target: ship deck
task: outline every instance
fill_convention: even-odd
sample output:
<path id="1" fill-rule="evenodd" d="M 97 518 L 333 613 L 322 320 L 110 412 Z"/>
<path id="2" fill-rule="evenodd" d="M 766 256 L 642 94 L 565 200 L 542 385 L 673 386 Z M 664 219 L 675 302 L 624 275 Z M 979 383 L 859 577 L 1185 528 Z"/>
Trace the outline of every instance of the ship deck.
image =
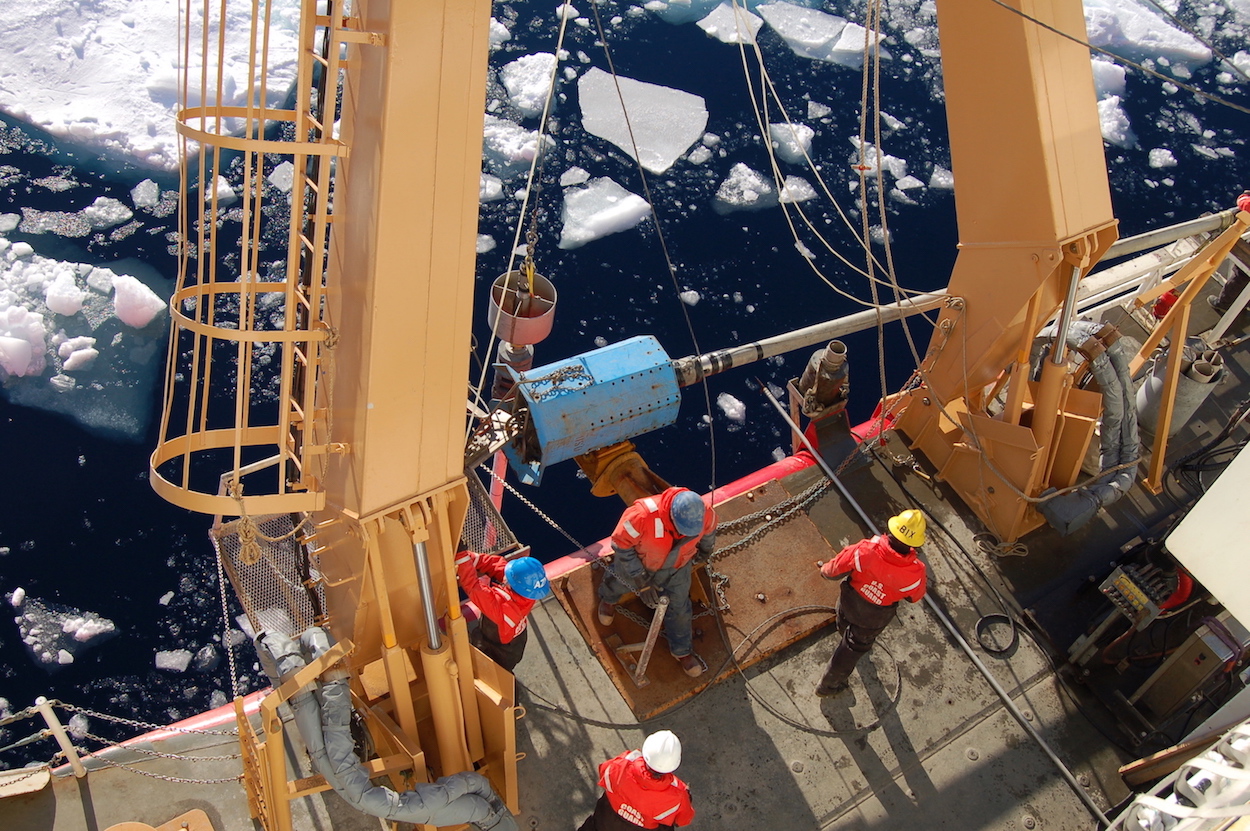
<path id="1" fill-rule="evenodd" d="M 808 507 L 806 525 L 752 545 L 748 573 L 766 575 L 775 587 L 760 591 L 741 578 L 733 588 L 723 629 L 710 614 L 697 620 L 696 648 L 712 665 L 707 678 L 683 682 L 661 642 L 652 661 L 653 673 L 675 684 L 672 703 L 639 705 L 621 694 L 629 679 L 604 669 L 612 656 L 587 645 L 593 618 L 572 619 L 557 596 L 535 607 L 527 654 L 516 672 L 522 717 L 518 723 L 520 824 L 523 829 L 573 829 L 590 813 L 597 798 L 596 772 L 599 762 L 640 744 L 651 730 L 672 729 L 684 742 L 680 774 L 691 786 L 697 813 L 694 828 L 871 829 L 918 823 L 932 829 L 1087 829 L 1097 827 L 1091 812 L 1006 707 L 928 604 L 905 604 L 853 677 L 849 691 L 829 700 L 814 696 L 814 686 L 837 640 L 827 608 L 836 601 L 836 584 L 812 579 L 816 561 L 868 532 L 835 488 Z M 979 525 L 942 484 L 907 464 L 908 450 L 894 437 L 872 462 L 846 474 L 842 481 L 870 516 L 882 519 L 916 501 L 931 515 L 930 542 L 924 548 L 933 596 L 1028 722 L 1070 769 L 1090 800 L 1110 816 L 1129 793 L 1118 767 L 1135 758 L 1132 740 L 1093 693 L 1096 684 L 1114 682 L 1114 667 L 1096 667 L 1084 687 L 1057 673 L 1069 644 L 1111 608 L 1096 588 L 1123 547 L 1175 509 L 1170 501 L 1137 488 L 1066 539 L 1045 528 L 1025 536 L 1023 556 L 995 556 L 978 546 Z M 237 760 L 208 761 L 193 765 L 195 784 L 161 778 L 187 776 L 185 762 L 131 750 L 112 751 L 104 757 L 151 775 L 102 764 L 85 781 L 61 774 L 44 790 L 0 800 L 0 828 L 93 831 L 130 819 L 158 826 L 187 811 L 202 808 L 216 831 L 256 828 L 239 784 L 201 781 L 237 775 Z M 1169 456 L 1178 456 L 1215 433 L 1226 422 L 1250 373 L 1250 350 L 1240 345 L 1223 352 L 1232 375 L 1170 443 Z M 383 824 L 353 811 L 331 792 L 294 801 L 296 829 L 375 829 Z M 229 736 L 175 735 L 155 745 L 162 752 L 214 757 L 238 751 Z M 990 653 L 976 646 L 978 623 L 987 637 L 1005 645 L 1007 628 L 990 616 L 1003 612 L 1001 596 L 1021 618 L 1034 622 L 1005 653 Z M 797 495 L 824 477 L 815 465 L 791 471 L 770 486 Z M 748 656 L 744 641 L 759 636 L 767 648 Z M 584 596 L 594 576 L 586 563 L 580 590 Z M 1204 302 L 1194 315 L 1199 327 L 1211 313 Z M 725 659 L 737 649 L 740 667 Z M 746 509 L 726 506 L 726 516 Z M 297 766 L 304 753 L 290 751 Z"/>

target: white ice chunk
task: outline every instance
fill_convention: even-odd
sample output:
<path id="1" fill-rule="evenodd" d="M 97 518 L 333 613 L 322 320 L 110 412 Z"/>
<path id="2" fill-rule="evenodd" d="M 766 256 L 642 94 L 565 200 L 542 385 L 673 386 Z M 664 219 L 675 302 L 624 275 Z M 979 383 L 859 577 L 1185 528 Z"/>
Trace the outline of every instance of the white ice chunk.
<path id="1" fill-rule="evenodd" d="M 813 186 L 804 178 L 791 175 L 787 175 L 784 180 L 782 189 L 779 195 L 779 201 L 784 204 L 799 203 L 815 198 L 817 193 Z"/>
<path id="2" fill-rule="evenodd" d="M 12 606 L 16 608 L 21 606 L 25 599 L 26 594 L 24 588 L 18 586 L 12 593 L 9 598 L 9 601 Z"/>
<path id="3" fill-rule="evenodd" d="M 742 424 L 746 419 L 745 404 L 740 400 L 731 394 L 724 392 L 718 394 L 716 401 L 717 405 L 725 416 L 735 423 Z"/>
<path id="4" fill-rule="evenodd" d="M 953 173 L 949 170 L 936 164 L 931 174 L 928 187 L 932 189 L 953 190 L 954 184 Z"/>
<path id="5" fill-rule="evenodd" d="M 701 137 L 708 120 L 708 114 L 703 98 L 688 92 L 622 77 L 615 82 L 610 74 L 598 68 L 593 68 L 579 79 L 578 90 L 584 128 L 590 133 L 614 144 L 652 173 L 663 173 Z M 626 110 L 620 107 L 623 98 Z M 637 141 L 637 156 L 633 142 Z M 618 98 L 617 82 L 621 90 Z"/>
<path id="6" fill-rule="evenodd" d="M 117 633 L 115 624 L 97 614 L 28 597 L 22 589 L 16 589 L 9 601 L 19 613 L 15 618 L 21 638 L 31 656 L 43 669 L 52 672 L 72 662 L 84 651 L 106 641 Z"/>
<path id="7" fill-rule="evenodd" d="M 884 153 L 872 143 L 864 142 L 862 150 L 862 162 L 860 152 L 853 153 L 848 161 L 859 173 L 858 168 L 861 164 L 867 169 L 863 171 L 867 177 L 876 177 L 878 165 L 896 179 L 901 179 L 908 175 L 908 165 L 906 161 L 898 157 Z M 856 148 L 860 148 L 861 142 L 858 136 L 851 136 L 850 141 Z"/>
<path id="8" fill-rule="evenodd" d="M 158 651 L 155 656 L 155 665 L 157 669 L 180 673 L 186 671 L 193 657 L 193 652 L 184 649 Z"/>
<path id="9" fill-rule="evenodd" d="M 534 117 L 542 114 L 552 82 L 552 74 L 557 62 L 556 56 L 551 53 L 536 53 L 521 57 L 505 65 L 500 72 L 500 81 L 508 92 L 511 103 L 527 117 Z"/>
<path id="10" fill-rule="evenodd" d="M 504 43 L 511 39 L 511 35 L 506 26 L 497 19 L 492 16 L 489 26 L 489 42 L 491 51 L 496 50 L 501 47 Z"/>
<path id="11" fill-rule="evenodd" d="M 174 597 L 176 593 L 172 591 L 168 591 L 163 595 L 159 598 L 158 603 L 163 606 L 167 606 Z"/>
<path id="12" fill-rule="evenodd" d="M 584 187 L 571 187 L 564 192 L 563 223 L 559 248 L 566 250 L 576 248 L 596 239 L 634 227 L 650 214 L 650 208 L 643 198 L 630 192 L 609 178 L 603 177 L 592 180 Z"/>
<path id="13" fill-rule="evenodd" d="M 1121 100 L 1119 96 L 1112 95 L 1098 101 L 1099 118 L 1102 135 L 1105 141 L 1113 145 L 1124 148 L 1130 148 L 1136 146 L 1137 140 L 1135 134 L 1131 128 L 1128 117 L 1121 104 Z"/>
<path id="14" fill-rule="evenodd" d="M 696 24 L 710 36 L 728 44 L 755 44 L 755 36 L 763 24 L 763 19 L 747 10 L 746 5 L 723 0 L 706 16 Z"/>
<path id="15" fill-rule="evenodd" d="M 812 142 L 815 132 L 811 127 L 800 123 L 777 123 L 769 125 L 769 136 L 773 147 L 778 157 L 789 163 L 802 163 L 806 157 L 810 157 Z"/>
<path id="16" fill-rule="evenodd" d="M 811 59 L 825 61 L 852 68 L 861 68 L 865 44 L 869 33 L 864 27 L 835 15 L 782 2 L 759 5 L 756 10 L 768 24 L 787 44 L 795 54 Z M 881 56 L 890 57 L 886 49 L 880 49 Z M 875 35 L 873 42 L 875 46 L 879 35 Z"/>
<path id="17" fill-rule="evenodd" d="M 704 145 L 698 145 L 687 155 L 686 159 L 693 164 L 700 165 L 704 164 L 712 158 L 712 150 Z"/>
<path id="18" fill-rule="evenodd" d="M 1159 169 L 1173 167 L 1177 166 L 1178 162 L 1173 154 L 1169 149 L 1163 148 L 1154 148 L 1149 151 L 1148 158 L 1148 163 L 1151 168 Z"/>
<path id="19" fill-rule="evenodd" d="M 539 131 L 530 131 L 511 121 L 487 114 L 484 123 L 484 140 L 483 147 L 485 160 L 493 173 L 502 178 L 506 179 L 528 170 L 538 152 L 539 140 Z M 554 140 L 549 136 L 545 136 L 543 145 L 548 148 L 554 147 Z"/>
<path id="20" fill-rule="evenodd" d="M 484 203 L 498 200 L 503 198 L 503 190 L 502 181 L 497 177 L 490 174 L 482 173 L 480 177 L 479 192 L 479 201 Z"/>
<path id="21" fill-rule="evenodd" d="M 118 200 L 102 196 L 95 199 L 91 205 L 83 209 L 80 213 L 88 222 L 93 229 L 105 229 L 121 224 L 131 219 L 133 215 L 132 211 Z"/>
<path id="22" fill-rule="evenodd" d="M 907 174 L 896 181 L 895 186 L 899 190 L 903 191 L 920 188 L 924 188 L 924 183 L 916 177 Z"/>
<path id="23" fill-rule="evenodd" d="M 114 291 L 114 305 L 116 316 L 125 324 L 137 329 L 145 328 L 166 306 L 166 302 L 147 286 L 131 275 L 119 274 L 113 278 Z"/>
<path id="24" fill-rule="evenodd" d="M 293 163 L 289 161 L 283 161 L 275 167 L 268 176 L 267 180 L 278 189 L 286 193 L 290 193 L 293 187 L 295 170 Z"/>
<path id="25" fill-rule="evenodd" d="M 702 298 L 702 295 L 697 290 L 687 290 L 680 292 L 679 297 L 687 306 L 695 307 Z"/>
<path id="26" fill-rule="evenodd" d="M 726 214 L 734 211 L 751 210 L 761 210 L 779 205 L 779 198 L 771 181 L 762 174 L 750 168 L 743 163 L 737 163 L 731 169 L 729 174 L 719 187 L 713 203 L 714 210 L 719 214 Z"/>
<path id="27" fill-rule="evenodd" d="M 497 244 L 495 240 L 491 235 L 483 234 L 478 234 L 476 244 L 476 252 L 478 255 L 487 253 L 495 248 Z"/>
<path id="28" fill-rule="evenodd" d="M 580 167 L 574 166 L 565 171 L 561 176 L 558 183 L 563 187 L 583 184 L 589 180 L 590 175 L 587 171 Z"/>
<path id="29" fill-rule="evenodd" d="M 64 268 L 58 272 L 56 277 L 47 286 L 45 293 L 45 303 L 51 311 L 59 315 L 68 316 L 76 315 L 82 309 L 86 293 L 78 287 L 73 271 L 68 268 Z"/>
<path id="30" fill-rule="evenodd" d="M 1101 99 L 1111 95 L 1124 96 L 1126 89 L 1126 68 L 1108 59 L 1095 57 L 1091 61 L 1097 97 Z"/>
<path id="31" fill-rule="evenodd" d="M 807 117 L 810 121 L 824 118 L 828 116 L 832 113 L 832 109 L 828 106 L 814 101 L 809 101 L 807 108 Z"/>
<path id="32" fill-rule="evenodd" d="M 160 193 L 159 186 L 154 180 L 146 179 L 137 185 L 131 190 L 131 198 L 135 207 L 149 209 L 158 205 Z"/>
<path id="33" fill-rule="evenodd" d="M 16 213 L 0 213 L 0 233 L 8 233 L 17 228 L 21 220 L 21 215 Z"/>
<path id="34" fill-rule="evenodd" d="M 236 201 L 237 197 L 228 179 L 220 175 L 216 177 L 213 189 L 206 189 L 204 193 L 204 200 L 207 204 L 216 195 L 218 206 L 224 206 L 229 205 Z"/>
<path id="35" fill-rule="evenodd" d="M 1121 57 L 1136 61 L 1150 59 L 1173 68 L 1173 73 L 1187 77 L 1191 68 L 1208 63 L 1212 57 L 1211 51 L 1192 35 L 1177 28 L 1173 24 L 1138 0 L 1084 0 L 1085 23 L 1090 44 L 1107 50 Z"/>

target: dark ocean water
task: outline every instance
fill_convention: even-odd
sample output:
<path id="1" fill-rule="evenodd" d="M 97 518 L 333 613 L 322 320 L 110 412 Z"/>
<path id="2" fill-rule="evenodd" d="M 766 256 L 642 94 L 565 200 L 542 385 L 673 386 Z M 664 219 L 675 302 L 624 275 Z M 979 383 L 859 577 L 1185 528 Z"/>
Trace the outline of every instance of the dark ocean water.
<path id="1" fill-rule="evenodd" d="M 574 164 L 641 194 L 637 171 L 623 153 L 580 131 L 575 84 L 565 83 L 551 130 L 560 145 L 544 167 L 536 262 L 561 292 L 555 331 L 538 349 L 539 365 L 630 336 L 653 333 L 673 357 L 727 347 L 858 310 L 819 280 L 799 257 L 780 210 L 717 215 L 711 197 L 735 161 L 767 171 L 767 155 L 756 137 L 736 48 L 712 40 L 691 24 L 675 27 L 646 15 L 628 18 L 611 39 L 617 72 L 702 95 L 725 154 L 699 166 L 684 162 L 649 180 L 680 288 L 702 293 L 687 325 L 651 221 L 572 251 L 560 251 L 560 174 Z M 139 442 L 91 435 L 65 418 L 0 401 L 0 442 L 3 476 L 0 517 L 0 596 L 21 585 L 33 597 L 99 613 L 117 624 L 121 634 L 52 676 L 26 656 L 5 606 L 0 615 L 0 695 L 19 709 L 41 694 L 100 711 L 163 724 L 206 708 L 214 691 L 231 691 L 224 661 L 211 672 L 168 673 L 154 668 L 155 651 L 182 647 L 194 651 L 222 636 L 221 611 L 206 518 L 171 507 L 153 494 L 145 478 L 155 427 Z M 1130 76 L 1127 109 L 1140 143 L 1134 150 L 1107 149 L 1122 236 L 1226 206 L 1250 183 L 1244 148 L 1248 117 L 1184 94 L 1164 93 L 1156 81 Z M 801 372 L 810 350 L 727 373 L 685 393 L 677 424 L 636 441 L 653 470 L 673 482 L 701 490 L 726 483 L 767 463 L 789 435 L 755 386 L 755 378 L 780 386 Z M 95 158 L 18 125 L 20 137 L 7 127 L 0 157 L 0 211 L 77 210 L 102 194 L 122 198 L 151 172 Z M 785 104 L 794 117 L 818 129 L 813 154 L 848 209 L 850 137 L 858 133 L 859 72 L 797 58 L 766 30 L 759 37 Z M 935 63 L 896 38 L 882 88 L 882 108 L 906 124 L 886 142 L 886 151 L 909 161 L 912 174 L 926 182 L 934 164 L 950 167 Z M 894 263 L 901 282 L 918 291 L 945 285 L 956 252 L 954 200 L 950 191 L 924 191 L 915 206 L 890 204 Z M 618 500 L 593 498 L 570 461 L 547 471 L 541 488 L 524 490 L 576 540 L 587 544 L 608 534 L 621 507 Z M 118 242 L 13 233 L 45 256 L 101 264 L 138 256 L 174 278 L 166 234 L 175 224 L 169 216 Z M 478 260 L 478 294 L 504 269 L 519 205 L 510 182 L 504 200 L 483 206 L 481 228 L 500 244 Z M 868 417 L 881 392 L 876 333 L 849 337 L 853 421 Z M 515 532 L 546 561 L 571 551 L 573 543 L 514 502 L 504 511 Z M 492 67 L 553 45 L 554 21 L 544 6 L 541 21 L 522 18 Z M 895 333 L 884 357 L 887 389 L 898 388 L 915 366 Z M 826 204 L 814 210 L 819 224 L 852 262 L 863 259 Z M 565 48 L 607 68 L 593 31 L 571 25 Z M 827 257 L 818 262 L 832 281 L 867 298 L 861 279 Z M 1151 170 L 1146 161 L 1150 147 L 1171 147 L 1181 165 L 1168 171 Z M 714 403 L 721 392 L 745 404 L 745 424 L 732 422 Z M 260 683 L 249 648 L 240 657 L 244 690 Z M 806 120 L 808 98 L 833 108 L 826 121 Z M 48 175 L 70 179 L 76 186 L 56 191 L 35 183 Z M 123 736 L 134 732 L 92 720 L 92 732 Z M 489 336 L 483 311 L 473 323 L 480 344 Z M 1210 160 L 1192 145 L 1233 150 Z M 498 7 L 497 16 L 511 18 L 528 7 Z M 1213 88 L 1209 67 L 1191 82 Z M 37 745 L 28 758 L 46 758 L 52 750 Z M 607 3 L 605 17 L 625 10 Z M 929 334 L 916 328 L 922 350 Z"/>

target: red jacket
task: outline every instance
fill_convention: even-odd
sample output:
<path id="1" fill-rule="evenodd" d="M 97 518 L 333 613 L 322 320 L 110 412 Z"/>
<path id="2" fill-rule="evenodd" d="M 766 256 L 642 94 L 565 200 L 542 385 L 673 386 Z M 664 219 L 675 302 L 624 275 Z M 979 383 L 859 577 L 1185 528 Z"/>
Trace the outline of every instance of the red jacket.
<path id="1" fill-rule="evenodd" d="M 822 575 L 831 579 L 850 573 L 850 585 L 867 601 L 879 606 L 890 606 L 904 599 L 919 603 L 926 591 L 926 568 L 913 551 L 905 556 L 894 551 L 887 537 L 879 535 L 846 547 L 832 560 L 825 563 L 821 568 Z"/>
<path id="2" fill-rule="evenodd" d="M 671 772 L 654 777 L 646 765 L 639 750 L 631 750 L 599 765 L 599 785 L 603 788 L 610 804 L 620 817 L 641 827 L 651 829 L 663 826 L 685 826 L 692 822 L 695 814 L 686 784 Z"/>
<path id="3" fill-rule="evenodd" d="M 634 550 L 646 571 L 655 572 L 663 568 L 675 544 L 681 545 L 673 567 L 680 568 L 692 559 L 698 549 L 714 545 L 716 521 L 715 513 L 710 507 L 705 510 L 703 530 L 698 536 L 684 538 L 673 526 L 670 516 L 670 507 L 675 495 L 687 489 L 679 487 L 671 487 L 660 494 L 639 499 L 626 509 L 612 534 L 611 541 L 617 553 Z"/>
<path id="4" fill-rule="evenodd" d="M 498 627 L 502 644 L 510 643 L 517 635 L 526 629 L 528 615 L 536 601 L 521 596 L 512 591 L 504 582 L 507 560 L 497 555 L 463 551 L 457 555 L 456 563 L 458 581 L 472 603 Z"/>

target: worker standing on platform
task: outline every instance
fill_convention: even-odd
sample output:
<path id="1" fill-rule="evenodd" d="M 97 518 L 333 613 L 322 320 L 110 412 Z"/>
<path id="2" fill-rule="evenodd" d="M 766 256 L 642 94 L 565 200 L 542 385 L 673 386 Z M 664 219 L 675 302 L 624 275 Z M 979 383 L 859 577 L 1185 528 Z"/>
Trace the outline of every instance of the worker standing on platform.
<path id="1" fill-rule="evenodd" d="M 527 638 L 527 617 L 536 602 L 551 593 L 544 566 L 533 557 L 519 557 L 509 561 L 500 556 L 463 550 L 457 554 L 456 563 L 458 581 L 468 598 L 482 613 L 480 625 L 470 633 L 471 643 L 510 673 L 522 658 Z"/>
<path id="2" fill-rule="evenodd" d="M 922 511 L 910 509 L 888 519 L 889 535 L 878 535 L 846 547 L 832 560 L 819 564 L 821 575 L 827 579 L 846 578 L 841 587 L 837 608 L 837 623 L 841 639 L 816 690 L 818 696 L 832 696 L 846 690 L 850 676 L 861 657 L 869 651 L 880 633 L 895 618 L 897 603 L 905 599 L 915 603 L 923 598 L 926 588 L 926 566 L 916 555 L 915 547 L 924 544 L 926 523 Z"/>
<path id="3" fill-rule="evenodd" d="M 578 831 L 633 831 L 637 829 L 670 828 L 689 825 L 695 816 L 687 785 L 673 773 L 681 762 L 681 743 L 671 731 L 661 730 L 647 737 L 641 750 L 630 750 L 599 765 L 599 785 L 604 791 L 597 803 L 593 814 L 583 822 Z"/>
<path id="4" fill-rule="evenodd" d="M 638 499 L 625 510 L 611 537 L 615 566 L 607 570 L 598 590 L 598 621 L 605 626 L 611 625 L 615 614 L 615 605 L 625 593 L 632 591 L 650 608 L 656 608 L 662 593 L 670 599 L 662 630 L 670 651 L 688 676 L 697 677 L 705 670 L 704 662 L 693 652 L 691 588 L 694 557 L 710 558 L 715 546 L 716 520 L 714 512 L 706 507 L 701 497 L 686 488 L 671 487 L 657 495 Z"/>

